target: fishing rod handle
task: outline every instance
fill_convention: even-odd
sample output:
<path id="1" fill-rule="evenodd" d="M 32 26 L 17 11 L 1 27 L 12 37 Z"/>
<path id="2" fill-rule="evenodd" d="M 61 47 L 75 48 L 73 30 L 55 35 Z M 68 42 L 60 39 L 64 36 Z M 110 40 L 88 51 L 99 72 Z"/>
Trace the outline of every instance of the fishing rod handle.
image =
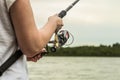
<path id="1" fill-rule="evenodd" d="M 61 18 L 62 18 L 68 13 L 64 10 L 63 10 L 57 15 Z"/>
<path id="2" fill-rule="evenodd" d="M 64 10 L 63 10 L 57 15 L 61 18 L 63 18 L 72 7 L 80 1 L 81 0 L 77 0 L 75 1 L 69 6 Z"/>

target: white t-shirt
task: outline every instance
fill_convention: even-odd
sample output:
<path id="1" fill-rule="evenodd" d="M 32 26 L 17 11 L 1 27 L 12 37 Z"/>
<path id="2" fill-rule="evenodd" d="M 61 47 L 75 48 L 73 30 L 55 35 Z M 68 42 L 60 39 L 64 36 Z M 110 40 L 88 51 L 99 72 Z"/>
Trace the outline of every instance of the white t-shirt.
<path id="1" fill-rule="evenodd" d="M 1 65 L 15 52 L 18 47 L 16 41 L 16 39 L 14 31 L 9 15 L 9 9 L 15 1 L 16 0 L 0 0 L 0 65 Z M 0 80 L 28 80 L 27 69 L 26 60 L 25 56 L 23 56 L 19 58 L 8 70 L 3 73 L 3 74 L 0 78 Z"/>

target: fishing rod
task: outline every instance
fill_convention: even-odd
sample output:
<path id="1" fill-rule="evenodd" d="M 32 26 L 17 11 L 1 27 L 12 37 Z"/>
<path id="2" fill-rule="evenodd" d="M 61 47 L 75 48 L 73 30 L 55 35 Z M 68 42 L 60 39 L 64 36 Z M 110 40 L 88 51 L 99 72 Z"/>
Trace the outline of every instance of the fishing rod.
<path id="1" fill-rule="evenodd" d="M 56 29 L 54 39 L 55 40 L 51 41 L 48 42 L 53 44 L 53 47 L 50 48 L 50 50 L 49 52 L 48 46 L 47 44 L 46 48 L 49 53 L 51 51 L 52 52 L 56 52 L 56 49 L 62 47 L 64 44 L 65 46 L 65 44 L 68 40 L 70 36 L 70 35 L 73 35 L 67 30 L 60 30 L 59 33 Z M 76 4 L 81 0 L 77 0 L 75 1 L 69 6 L 64 10 L 63 10 L 57 15 L 61 18 L 64 18 L 62 17 L 66 16 L 67 12 Z M 72 36 L 72 37 L 73 37 L 74 36 Z M 72 42 L 73 42 L 73 41 L 72 40 Z"/>
<path id="2" fill-rule="evenodd" d="M 50 41 L 48 42 L 54 44 L 54 45 L 51 49 L 51 51 L 55 52 L 58 47 L 62 47 L 67 41 L 69 38 L 69 32 L 66 30 L 62 30 L 58 32 L 56 29 L 55 33 L 55 37 L 54 41 Z M 0 75 L 1 77 L 3 73 L 13 64 L 20 58 L 23 54 L 21 50 L 17 50 L 14 54 L 5 61 L 5 63 L 3 63 L 0 67 Z M 75 1 L 68 7 L 64 10 L 63 10 L 57 15 L 61 18 L 63 18 L 67 13 L 76 3 L 80 1 L 81 0 L 77 0 Z M 48 53 L 46 52 L 45 52 L 41 54 L 43 55 L 42 56 Z"/>

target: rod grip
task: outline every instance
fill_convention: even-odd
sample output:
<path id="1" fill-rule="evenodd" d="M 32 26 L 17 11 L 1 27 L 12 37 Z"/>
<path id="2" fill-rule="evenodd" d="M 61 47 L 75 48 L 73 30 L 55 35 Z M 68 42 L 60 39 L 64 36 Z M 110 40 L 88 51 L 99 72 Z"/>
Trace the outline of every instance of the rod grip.
<path id="1" fill-rule="evenodd" d="M 64 10 L 63 10 L 57 15 L 61 18 L 62 18 L 68 13 Z"/>

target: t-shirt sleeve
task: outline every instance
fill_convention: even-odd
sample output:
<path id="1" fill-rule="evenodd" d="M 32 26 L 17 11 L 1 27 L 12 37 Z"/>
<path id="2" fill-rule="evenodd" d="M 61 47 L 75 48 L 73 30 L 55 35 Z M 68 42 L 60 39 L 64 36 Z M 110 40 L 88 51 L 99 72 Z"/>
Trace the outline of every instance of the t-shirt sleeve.
<path id="1" fill-rule="evenodd" d="M 16 0 L 6 0 L 7 9 L 9 10 L 12 5 Z"/>

